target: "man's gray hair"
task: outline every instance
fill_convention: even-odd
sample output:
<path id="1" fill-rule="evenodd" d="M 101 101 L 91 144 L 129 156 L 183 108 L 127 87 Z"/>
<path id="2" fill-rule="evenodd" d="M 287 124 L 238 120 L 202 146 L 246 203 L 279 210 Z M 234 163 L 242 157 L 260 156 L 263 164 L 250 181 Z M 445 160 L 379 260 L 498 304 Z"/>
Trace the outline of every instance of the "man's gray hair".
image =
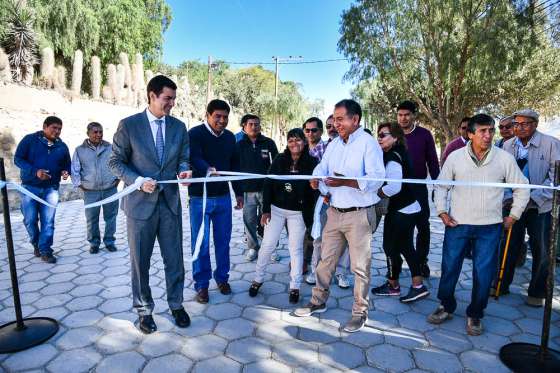
<path id="1" fill-rule="evenodd" d="M 95 128 L 99 128 L 103 129 L 102 125 L 100 123 L 96 122 L 90 122 L 87 126 L 87 133 L 88 133 Z"/>

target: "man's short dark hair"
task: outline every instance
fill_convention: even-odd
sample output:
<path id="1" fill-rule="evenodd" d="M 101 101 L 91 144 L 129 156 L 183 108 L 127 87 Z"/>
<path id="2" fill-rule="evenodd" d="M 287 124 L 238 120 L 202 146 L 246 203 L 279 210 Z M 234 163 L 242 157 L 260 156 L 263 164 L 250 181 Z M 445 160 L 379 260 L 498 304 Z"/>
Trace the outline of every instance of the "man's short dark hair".
<path id="1" fill-rule="evenodd" d="M 331 113 L 326 120 L 327 122 L 329 119 L 333 119 L 334 117 L 333 113 L 332 115 Z"/>
<path id="2" fill-rule="evenodd" d="M 260 120 L 259 116 L 252 114 L 245 114 L 241 119 L 241 123 L 240 123 L 243 128 L 246 123 L 248 122 L 246 121 L 253 120 Z"/>
<path id="3" fill-rule="evenodd" d="M 50 116 L 46 117 L 42 125 L 47 127 L 53 124 L 57 124 L 62 126 L 63 124 L 62 120 L 58 117 L 54 116 Z"/>
<path id="4" fill-rule="evenodd" d="M 148 103 L 150 103 L 150 95 L 149 97 L 150 92 L 154 92 L 155 96 L 159 96 L 165 87 L 169 88 L 173 90 L 177 90 L 177 85 L 169 78 L 163 75 L 157 75 L 151 79 L 148 83 L 147 87 L 147 91 Z"/>
<path id="5" fill-rule="evenodd" d="M 477 114 L 470 118 L 467 131 L 470 133 L 475 133 L 477 124 L 478 125 L 489 125 L 493 127 L 494 127 L 494 119 L 490 116 L 486 114 Z"/>
<path id="6" fill-rule="evenodd" d="M 225 101 L 218 99 L 214 99 L 209 102 L 206 109 L 207 113 L 211 115 L 214 111 L 219 110 L 223 110 L 227 111 L 228 115 L 230 112 L 230 106 Z"/>
<path id="7" fill-rule="evenodd" d="M 462 123 L 466 122 L 468 123 L 470 121 L 471 117 L 465 116 L 467 117 L 463 117 L 459 123 L 458 125 L 459 127 Z"/>
<path id="8" fill-rule="evenodd" d="M 360 123 L 362 116 L 362 110 L 360 105 L 355 100 L 349 99 L 344 99 L 335 104 L 335 109 L 338 108 L 344 107 L 346 109 L 347 113 L 348 116 L 358 115 Z"/>
<path id="9" fill-rule="evenodd" d="M 98 128 L 103 129 L 102 125 L 100 123 L 96 122 L 90 122 L 87 126 L 87 132 L 89 135 L 89 132 L 95 128 Z"/>
<path id="10" fill-rule="evenodd" d="M 407 110 L 414 114 L 417 112 L 417 104 L 409 100 L 404 100 L 406 101 L 402 101 L 397 107 L 397 111 L 402 110 Z"/>
<path id="11" fill-rule="evenodd" d="M 304 129 L 305 130 L 307 122 L 308 123 L 316 122 L 318 128 L 322 131 L 323 129 L 323 122 L 317 117 L 309 117 L 303 124 L 302 129 Z"/>

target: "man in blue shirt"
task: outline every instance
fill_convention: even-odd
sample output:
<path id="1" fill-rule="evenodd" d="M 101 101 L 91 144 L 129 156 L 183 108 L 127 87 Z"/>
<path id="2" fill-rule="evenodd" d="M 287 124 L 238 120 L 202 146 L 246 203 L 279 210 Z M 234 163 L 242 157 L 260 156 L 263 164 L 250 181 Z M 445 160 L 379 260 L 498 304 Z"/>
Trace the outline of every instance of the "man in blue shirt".
<path id="1" fill-rule="evenodd" d="M 19 168 L 22 185 L 31 192 L 54 206 L 58 203 L 59 195 L 58 191 L 61 178 L 66 180 L 70 174 L 71 160 L 67 145 L 60 138 L 62 126 L 62 120 L 54 116 L 48 116 L 43 123 L 43 130 L 25 136 L 18 145 L 15 155 L 14 163 Z M 21 198 L 21 210 L 24 217 L 24 224 L 30 237 L 30 242 L 34 248 L 34 255 L 49 263 L 56 263 L 52 248 L 54 232 L 54 221 L 56 209 L 42 204 L 23 194 Z"/>

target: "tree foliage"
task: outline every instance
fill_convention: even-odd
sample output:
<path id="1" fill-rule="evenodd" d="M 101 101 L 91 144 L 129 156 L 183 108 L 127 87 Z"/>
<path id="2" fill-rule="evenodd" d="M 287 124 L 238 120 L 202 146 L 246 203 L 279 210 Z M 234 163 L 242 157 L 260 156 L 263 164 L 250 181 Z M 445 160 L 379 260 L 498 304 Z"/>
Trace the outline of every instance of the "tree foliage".
<path id="1" fill-rule="evenodd" d="M 35 9 L 36 15 L 35 29 L 40 33 L 43 46 L 52 46 L 57 62 L 70 67 L 75 50 L 80 49 L 84 54 L 84 62 L 88 63 L 93 55 L 97 55 L 100 59 L 103 66 L 118 61 L 119 52 L 125 52 L 131 55 L 140 52 L 143 56 L 148 68 L 154 65 L 160 60 L 163 42 L 163 35 L 171 21 L 171 10 L 164 0 L 56 0 L 29 0 L 28 5 Z"/>
<path id="2" fill-rule="evenodd" d="M 500 0 L 360 0 L 343 13 L 338 49 L 351 59 L 352 66 L 346 77 L 361 81 L 355 92 L 371 113 L 390 113 L 400 99 L 411 99 L 417 102 L 426 123 L 434 127 L 440 138 L 448 140 L 455 135 L 456 124 L 463 116 L 482 109 L 497 113 L 504 112 L 519 104 L 531 104 L 541 108 L 559 91 L 560 72 L 551 61 L 558 60 L 559 54 L 545 34 L 539 31 L 543 26 L 534 22 L 534 15 L 517 2 Z M 538 69 L 540 74 L 532 76 Z"/>

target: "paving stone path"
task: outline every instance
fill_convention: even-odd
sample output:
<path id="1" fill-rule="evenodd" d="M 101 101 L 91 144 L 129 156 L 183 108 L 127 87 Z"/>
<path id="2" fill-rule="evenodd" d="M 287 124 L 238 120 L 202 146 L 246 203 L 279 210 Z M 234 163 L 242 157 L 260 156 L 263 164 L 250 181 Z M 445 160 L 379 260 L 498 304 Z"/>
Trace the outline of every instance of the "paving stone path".
<path id="1" fill-rule="evenodd" d="M 333 285 L 327 312 L 316 317 L 298 318 L 289 315 L 294 307 L 288 303 L 288 252 L 284 235 L 278 248 L 282 261 L 267 266 L 269 274 L 257 298 L 250 298 L 246 292 L 253 277 L 255 264 L 245 261 L 241 212 L 235 211 L 231 250 L 231 283 L 233 294 L 226 296 L 220 294 L 212 283 L 209 305 L 195 303 L 190 264 L 186 261 L 185 306 L 192 319 L 192 326 L 180 330 L 173 323 L 166 304 L 163 264 L 158 248 L 153 254 L 150 280 L 156 305 L 155 314 L 159 332 L 145 336 L 132 325 L 136 317 L 131 311 L 130 271 L 124 215 L 119 214 L 117 232 L 118 252 L 90 255 L 85 240 L 85 222 L 81 201 L 63 202 L 58 208 L 54 249 L 59 260 L 56 265 L 46 264 L 34 257 L 19 212 L 11 213 L 24 316 L 48 316 L 60 321 L 60 331 L 48 342 L 23 352 L 0 355 L 0 372 L 26 371 L 63 373 L 94 372 L 246 372 L 314 372 L 348 370 L 359 372 L 500 372 L 509 370 L 499 362 L 497 354 L 502 345 L 516 341 L 540 343 L 542 310 L 526 306 L 523 299 L 529 280 L 530 259 L 517 273 L 511 295 L 489 303 L 484 320 L 485 334 L 476 338 L 465 334 L 465 311 L 472 285 L 470 260 L 465 262 L 457 290 L 459 305 L 454 318 L 440 327 L 426 323 L 426 317 L 438 304 L 436 296 L 439 278 L 443 227 L 437 218 L 432 217 L 431 280 L 427 282 L 431 293 L 429 298 L 410 305 L 401 304 L 396 298 L 373 299 L 367 326 L 360 333 L 348 334 L 338 330 L 349 316 L 353 299 L 351 289 L 343 290 Z M 14 320 L 14 315 L 3 230 L 1 225 L 0 242 L 0 324 Z M 373 238 L 372 285 L 383 283 L 386 270 L 380 227 Z M 560 349 L 560 299 L 557 294 L 554 301 L 550 347 Z M 190 245 L 188 209 L 184 209 L 184 245 L 186 253 Z M 302 304 L 309 300 L 311 288 L 304 283 Z M 405 289 L 410 283 L 410 273 L 406 269 L 401 283 Z"/>

